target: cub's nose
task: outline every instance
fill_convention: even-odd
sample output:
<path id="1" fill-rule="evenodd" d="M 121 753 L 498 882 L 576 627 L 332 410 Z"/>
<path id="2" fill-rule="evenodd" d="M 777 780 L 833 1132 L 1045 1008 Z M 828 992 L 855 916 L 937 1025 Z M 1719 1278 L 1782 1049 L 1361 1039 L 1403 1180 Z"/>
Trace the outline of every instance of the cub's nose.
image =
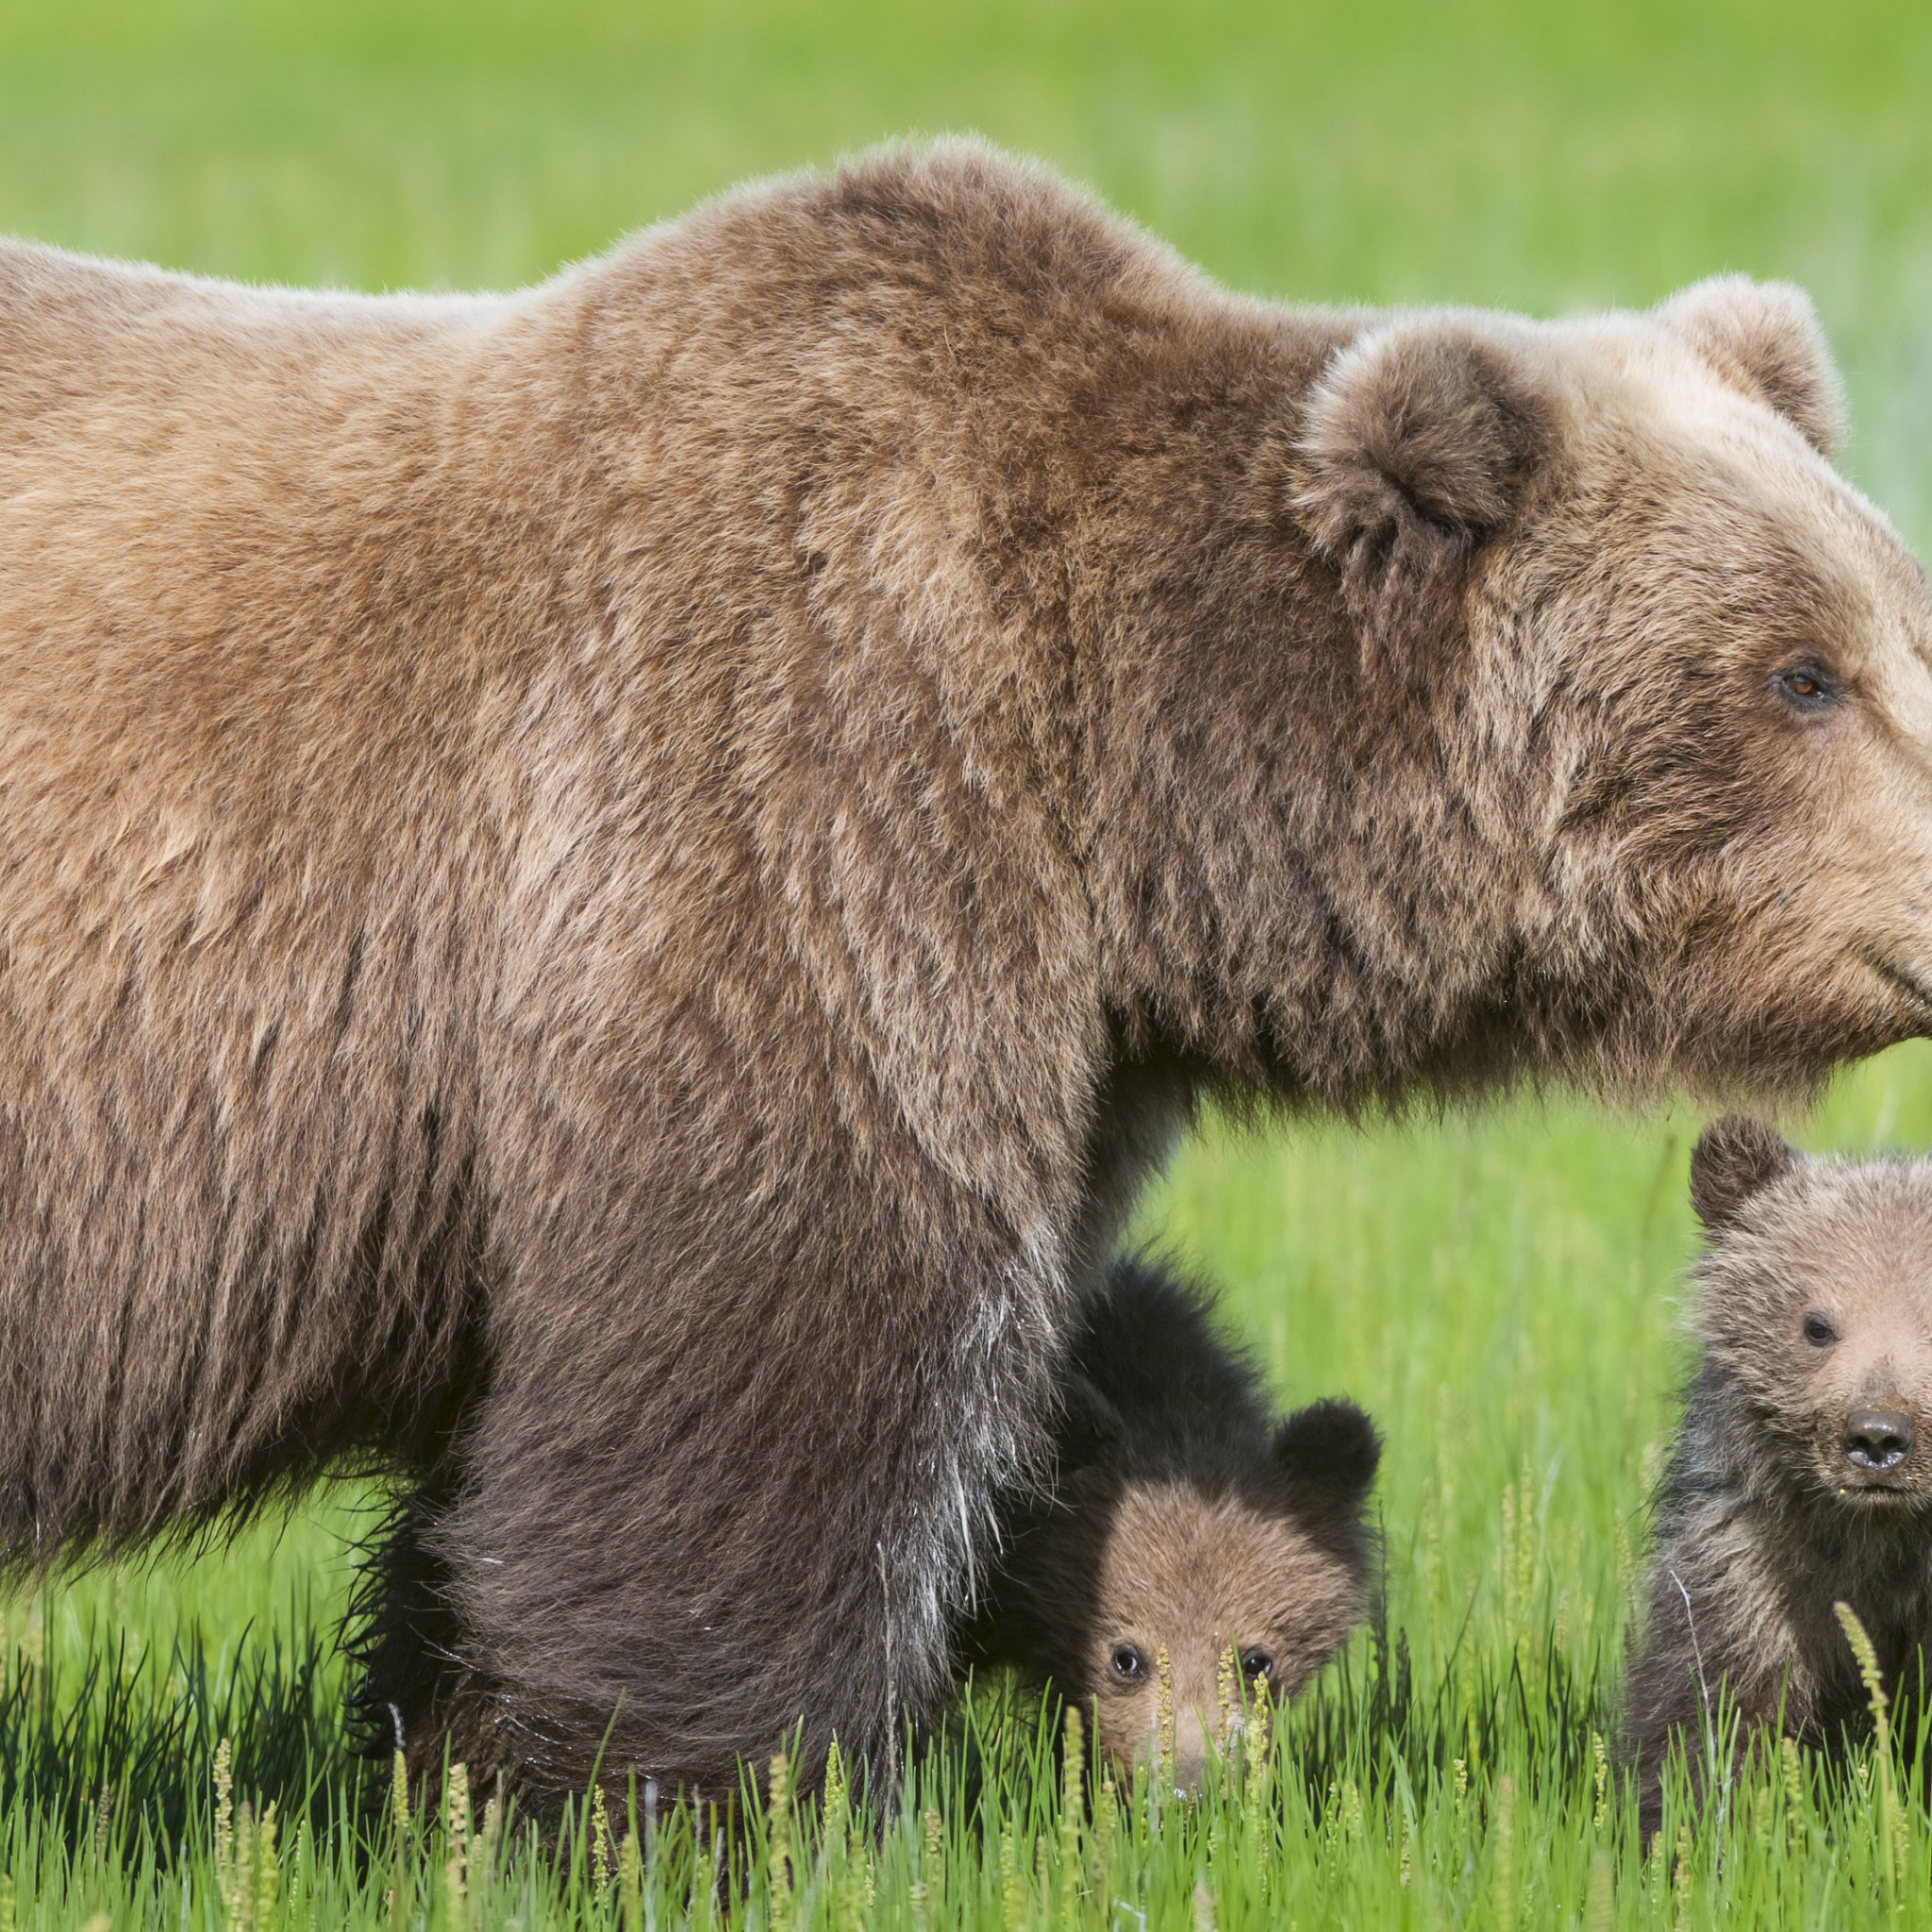
<path id="1" fill-rule="evenodd" d="M 1191 1796 L 1198 1792 L 1205 1781 L 1207 1748 L 1207 1725 L 1204 1713 L 1191 1707 L 1175 1712 L 1174 1772 L 1176 1795 Z"/>
<path id="2" fill-rule="evenodd" d="M 1899 1411 L 1866 1409 L 1854 1412 L 1847 1420 L 1843 1437 L 1843 1449 L 1849 1460 L 1860 1469 L 1880 1473 L 1890 1470 L 1905 1459 L 1912 1448 L 1914 1438 L 1909 1419 Z"/>

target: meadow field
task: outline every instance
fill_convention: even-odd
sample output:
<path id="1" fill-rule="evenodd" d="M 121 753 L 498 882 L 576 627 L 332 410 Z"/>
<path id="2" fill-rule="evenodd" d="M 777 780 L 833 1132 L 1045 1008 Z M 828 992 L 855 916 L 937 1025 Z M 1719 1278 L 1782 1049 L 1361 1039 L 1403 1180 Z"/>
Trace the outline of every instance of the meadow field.
<path id="1" fill-rule="evenodd" d="M 1145 1206 L 1141 1234 L 1211 1279 L 1286 1403 L 1345 1391 L 1385 1427 L 1386 1613 L 1282 1723 L 1265 1762 L 1235 1767 L 1188 1810 L 1108 1785 L 1067 1801 L 1047 1715 L 991 1690 L 974 1700 L 902 1790 L 861 1792 L 878 1833 L 782 1807 L 722 1885 L 709 1835 L 678 1814 L 579 1811 L 544 1845 L 483 1804 L 453 1821 L 412 1814 L 346 1752 L 335 1634 L 375 1496 L 340 1489 L 228 1541 L 0 1596 L 0 1926 L 668 1926 L 684 1924 L 1155 1927 L 1932 1924 L 1932 1812 L 1868 1760 L 1836 1783 L 1808 1764 L 1756 1771 L 1704 1818 L 1674 1809 L 1649 1859 L 1613 1768 L 1604 1767 L 1647 1501 L 1682 1367 L 1681 1274 L 1694 1244 L 1684 1174 L 1699 1115 L 1683 1103 L 1620 1117 L 1557 1092 L 1461 1116 L 1245 1135 L 1210 1125 Z M 1368 0 L 1358 6 L 1018 0 L 941 8 L 833 0 L 630 6 L 611 0 L 0 0 L 0 231 L 224 275 L 369 288 L 502 286 L 536 277 L 740 179 L 905 134 L 972 128 L 1080 175 L 1233 286 L 1291 300 L 1501 304 L 1542 313 L 1650 300 L 1718 269 L 1790 276 L 1811 289 L 1844 364 L 1854 425 L 1846 465 L 1922 549 L 1932 540 L 1932 12 L 1857 0 L 1578 8 L 1522 0 Z M 1791 1131 L 1808 1146 L 1932 1147 L 1932 1046 L 1854 1069 Z"/>

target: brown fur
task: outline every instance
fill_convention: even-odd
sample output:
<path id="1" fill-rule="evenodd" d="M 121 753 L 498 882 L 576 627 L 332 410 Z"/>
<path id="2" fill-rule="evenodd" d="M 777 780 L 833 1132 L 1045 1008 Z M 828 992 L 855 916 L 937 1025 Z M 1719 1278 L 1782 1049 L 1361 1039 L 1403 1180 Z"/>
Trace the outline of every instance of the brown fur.
<path id="1" fill-rule="evenodd" d="M 1641 1774 L 1645 1834 L 1659 1824 L 1662 1773 L 1674 1740 L 1681 1741 L 1696 1782 L 1707 1778 L 1713 1749 L 1737 1748 L 1766 1725 L 1828 1747 L 1864 1726 L 1868 1701 L 1834 1606 L 1848 1601 L 1867 1628 L 1909 1732 L 1932 1636 L 1932 1163 L 1848 1163 L 1802 1158 L 1759 1124 L 1724 1120 L 1706 1132 L 1692 1159 L 1692 1194 L 1710 1230 L 1710 1249 L 1698 1268 L 1701 1357 L 1661 1492 L 1642 1635 L 1632 1660 L 1627 1695 L 1629 1748 Z M 1718 1739 L 1716 1714 L 1725 1699 L 1740 1722 L 1734 1740 Z"/>
<path id="2" fill-rule="evenodd" d="M 1560 323 L 1276 308 L 1227 294 L 1053 178 L 967 144 L 740 192 L 515 297 L 416 300 L 248 291 L 8 245 L 0 265 L 0 1539 L 18 1565 L 137 1541 L 360 1457 L 410 1484 L 370 1694 L 399 1707 L 416 1762 L 453 1751 L 552 1790 L 605 1764 L 717 1785 L 802 1715 L 808 1754 L 871 1748 L 945 1690 L 950 1625 L 994 1491 L 1038 1456 L 1053 1349 L 1136 1189 L 1206 1088 L 1349 1109 L 1551 1074 L 1787 1087 L 1932 1022 L 1932 791 L 1924 584 L 1890 532 L 1766 395 L 1806 411 L 1832 384 L 1799 297 L 1775 329 L 1734 289 L 1697 308 Z M 1823 710 L 1801 716 L 1773 681 L 1800 658 L 1837 680 Z"/>
<path id="3" fill-rule="evenodd" d="M 1068 1351 L 1048 1488 L 1019 1491 L 1002 1511 L 998 1549 L 966 1647 L 974 1663 L 1009 1667 L 1091 1710 L 1099 1745 L 1124 1768 L 1156 1740 L 1160 1716 L 1159 1659 L 1167 1660 L 1174 1780 L 1184 1790 L 1199 1785 L 1210 1740 L 1241 1717 L 1251 1697 L 1292 1697 L 1364 1617 L 1375 1543 L 1361 1516 L 1380 1455 L 1374 1425 L 1351 1404 L 1324 1401 L 1277 1424 L 1270 1417 L 1255 1368 L 1215 1337 L 1205 1299 L 1154 1267 L 1119 1261 L 1084 1305 Z M 1240 1674 L 1224 1684 L 1224 1657 Z"/>

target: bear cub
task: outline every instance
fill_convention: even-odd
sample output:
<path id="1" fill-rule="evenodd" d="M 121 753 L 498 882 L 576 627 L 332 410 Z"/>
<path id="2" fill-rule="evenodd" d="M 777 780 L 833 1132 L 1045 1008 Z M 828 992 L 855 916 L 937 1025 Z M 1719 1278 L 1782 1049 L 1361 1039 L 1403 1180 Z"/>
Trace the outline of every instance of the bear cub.
<path id="1" fill-rule="evenodd" d="M 1709 1126 L 1691 1157 L 1691 1197 L 1709 1241 L 1695 1274 L 1701 1351 L 1658 1498 L 1643 1635 L 1636 1646 L 1626 1691 L 1626 1745 L 1639 1772 L 1645 1837 L 1660 1824 L 1662 1772 L 1674 1739 L 1680 1739 L 1694 1778 L 1707 1775 L 1711 1718 L 1723 1693 L 1738 1719 L 1734 1750 L 1767 1725 L 1827 1749 L 1869 1727 L 1867 1697 L 1835 1605 L 1848 1603 L 1873 1640 L 1885 1680 L 1911 1724 L 1932 1632 L 1932 1162 L 1847 1162 L 1801 1156 L 1766 1125 L 1734 1117 Z"/>
<path id="2" fill-rule="evenodd" d="M 1082 1309 L 1063 1361 L 1052 1478 L 1045 1490 L 1012 1493 L 1002 1505 L 999 1547 L 964 1648 L 974 1664 L 1015 1667 L 1028 1683 L 1049 1683 L 1090 1713 L 1099 1748 L 1124 1767 L 1158 1740 L 1158 1661 L 1164 1651 L 1173 1691 L 1174 1782 L 1191 1790 L 1204 1774 L 1208 1740 L 1221 1726 L 1223 1658 L 1232 1652 L 1242 1681 L 1235 1698 L 1288 1698 L 1338 1649 L 1365 1615 L 1376 1544 L 1363 1510 L 1379 1462 L 1380 1441 L 1370 1418 L 1348 1401 L 1323 1400 L 1278 1422 L 1268 1409 L 1256 1366 L 1217 1337 L 1204 1295 L 1145 1261 L 1118 1260 Z"/>

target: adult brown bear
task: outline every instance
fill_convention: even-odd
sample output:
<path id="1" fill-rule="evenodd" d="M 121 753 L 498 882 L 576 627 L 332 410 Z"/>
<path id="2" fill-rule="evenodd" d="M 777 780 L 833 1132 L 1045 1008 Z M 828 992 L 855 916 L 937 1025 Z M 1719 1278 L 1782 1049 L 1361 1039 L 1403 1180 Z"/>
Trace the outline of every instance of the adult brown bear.
<path id="1" fill-rule="evenodd" d="M 1834 378 L 1801 296 L 1725 281 L 1652 311 L 1546 325 L 1479 314 L 1286 310 L 1229 295 L 1046 175 L 957 144 L 739 193 L 511 299 L 374 299 L 233 289 L 19 246 L 0 252 L 0 1536 L 17 1566 L 137 1541 L 363 1457 L 409 1486 L 374 1614 L 371 1687 L 425 1764 L 444 1749 L 551 1791 L 604 1764 L 715 1787 L 802 1717 L 807 1750 L 874 1747 L 935 1701 L 991 1494 L 1036 1452 L 1056 1335 L 1143 1176 L 1207 1091 L 1350 1109 L 1538 1074 L 1774 1089 L 1932 1025 L 1932 694 L 1924 579 L 1885 524 L 1830 468 Z"/>

